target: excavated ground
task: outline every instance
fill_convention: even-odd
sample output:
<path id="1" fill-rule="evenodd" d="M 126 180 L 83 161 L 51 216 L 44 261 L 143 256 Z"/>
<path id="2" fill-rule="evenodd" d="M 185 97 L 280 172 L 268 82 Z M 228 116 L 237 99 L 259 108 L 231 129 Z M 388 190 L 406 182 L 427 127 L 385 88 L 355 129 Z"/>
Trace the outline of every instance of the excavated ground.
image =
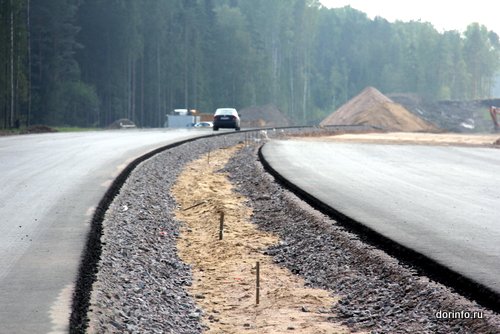
<path id="1" fill-rule="evenodd" d="M 426 133 L 404 132 L 373 133 L 343 134 L 327 135 L 313 137 L 313 136 L 304 137 L 304 136 L 297 137 L 303 140 L 329 141 L 350 142 L 389 144 L 401 144 L 424 145 L 442 145 L 447 146 L 451 145 L 458 146 L 477 146 L 500 147 L 500 135 L 496 134 L 469 134 L 447 133 Z"/>
<path id="2" fill-rule="evenodd" d="M 289 332 L 303 333 L 300 322 L 309 317 L 318 317 L 320 307 L 326 316 L 326 325 L 339 326 L 339 322 L 353 331 L 361 330 L 376 333 L 500 333 L 500 316 L 458 295 L 401 264 L 395 259 L 365 243 L 285 190 L 264 172 L 258 161 L 255 145 L 244 147 L 236 152 L 223 168 L 225 158 L 213 158 L 216 150 L 233 146 L 249 137 L 243 133 L 186 144 L 158 155 L 142 164 L 131 175 L 110 207 L 103 223 L 102 252 L 88 316 L 90 333 L 197 333 L 214 331 L 232 333 L 257 332 L 258 326 L 270 325 L 268 333 Z M 262 303 L 255 307 L 253 279 L 257 259 L 262 264 Z M 227 211 L 227 225 L 223 241 L 216 240 L 218 215 L 213 212 L 221 208 Z M 207 156 L 185 170 L 187 177 L 178 175 L 188 163 L 208 152 L 214 165 L 209 165 Z M 445 310 L 461 313 L 463 318 L 443 319 L 435 316 Z M 216 177 L 216 186 L 203 185 L 208 175 Z M 313 301 L 300 297 L 304 291 L 315 291 Z M 284 299 L 284 315 L 270 307 L 280 306 Z M 331 333 L 346 331 L 338 326 L 324 332 Z M 208 202 L 186 211 L 200 200 Z M 237 290 L 222 287 L 224 282 Z M 232 150 L 219 150 L 231 156 Z M 211 191 L 210 195 L 201 194 L 202 190 Z M 210 230 L 202 229 L 211 221 Z M 176 194 L 177 201 L 170 194 L 173 189 Z M 226 183 L 226 173 L 233 186 Z M 220 256 L 220 261 L 214 261 L 213 256 Z M 481 317 L 472 320 L 467 315 Z M 172 188 L 177 179 L 177 188 Z"/>

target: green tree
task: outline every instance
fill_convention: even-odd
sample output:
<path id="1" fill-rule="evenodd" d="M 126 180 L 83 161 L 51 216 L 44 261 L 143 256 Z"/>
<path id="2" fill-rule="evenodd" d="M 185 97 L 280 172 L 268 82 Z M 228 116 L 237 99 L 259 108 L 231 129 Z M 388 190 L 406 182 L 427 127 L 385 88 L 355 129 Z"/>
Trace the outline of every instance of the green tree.
<path id="1" fill-rule="evenodd" d="M 2 45 L 0 53 L 0 127 L 6 128 L 15 126 L 26 122 L 27 118 L 27 113 L 29 88 L 29 84 L 28 80 L 29 76 L 27 51 L 28 49 L 28 31 L 27 27 L 28 11 L 27 13 L 28 3 L 26 0 L 4 0 L 0 2 L 0 45 Z"/>
<path id="2" fill-rule="evenodd" d="M 464 34 L 465 38 L 464 45 L 464 60 L 470 76 L 469 89 L 469 98 L 482 98 L 489 97 L 489 93 L 491 89 L 493 76 L 499 64 L 499 59 L 498 36 L 495 34 L 489 34 L 485 26 L 474 23 L 468 26 Z"/>
<path id="3" fill-rule="evenodd" d="M 83 27 L 79 35 L 79 40 L 84 46 L 77 57 L 82 68 L 82 79 L 95 87 L 100 100 L 100 107 L 99 124 L 103 127 L 120 118 L 128 118 L 135 119 L 136 113 L 137 86 L 136 85 L 138 61 L 141 57 L 143 48 L 142 37 L 139 32 L 140 28 L 139 3 L 132 0 L 112 1 L 88 0 L 82 4 L 79 13 L 78 22 Z"/>
<path id="4" fill-rule="evenodd" d="M 251 105 L 274 103 L 300 124 L 315 122 L 370 84 L 385 92 L 414 92 L 428 99 L 459 99 L 488 97 L 499 66 L 499 36 L 477 24 L 470 25 L 464 33 L 454 31 L 439 33 L 430 23 L 414 22 L 389 22 L 382 18 L 369 19 L 366 14 L 350 7 L 325 9 L 315 0 L 52 0 L 39 1 L 19 0 L 0 0 L 0 127 L 10 127 L 19 119 L 24 123 L 39 122 L 54 124 L 105 126 L 119 118 L 126 117 L 143 126 L 162 126 L 167 111 L 182 107 L 209 112 L 220 106 L 229 105 L 239 108 Z"/>
<path id="5" fill-rule="evenodd" d="M 80 67 L 75 58 L 75 53 L 81 46 L 76 40 L 76 36 L 80 28 L 76 24 L 76 15 L 79 8 L 77 0 L 51 0 L 42 2 L 35 1 L 31 3 L 31 22 L 30 26 L 31 46 L 31 77 L 33 102 L 33 122 L 40 122 L 56 125 L 72 125 L 78 123 L 83 118 L 82 113 L 89 120 L 90 124 L 94 124 L 95 115 L 90 115 L 89 112 L 95 112 L 96 98 L 88 93 L 93 90 L 80 81 Z M 74 104 L 75 99 L 80 101 L 88 99 L 85 103 Z M 87 105 L 95 107 L 90 109 L 80 109 Z M 67 109 L 71 107 L 71 113 Z"/>
<path id="6" fill-rule="evenodd" d="M 217 58 L 213 69 L 214 87 L 217 87 L 214 98 L 216 105 L 232 105 L 237 107 L 241 107 L 252 103 L 248 90 L 245 92 L 245 82 L 248 77 L 251 70 L 250 66 L 252 54 L 251 41 L 246 19 L 238 8 L 224 5 L 216 9 L 216 37 L 214 45 L 217 51 Z"/>

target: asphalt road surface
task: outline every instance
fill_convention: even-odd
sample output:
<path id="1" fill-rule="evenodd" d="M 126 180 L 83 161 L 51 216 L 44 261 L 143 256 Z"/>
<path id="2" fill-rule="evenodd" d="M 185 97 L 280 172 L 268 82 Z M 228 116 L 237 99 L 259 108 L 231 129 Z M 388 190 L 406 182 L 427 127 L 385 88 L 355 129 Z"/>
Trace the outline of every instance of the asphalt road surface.
<path id="1" fill-rule="evenodd" d="M 0 137 L 0 334 L 47 333 L 67 333 L 72 294 L 93 211 L 111 183 L 124 167 L 136 158 L 155 149 L 180 140 L 208 133 L 198 130 L 116 130 L 99 132 L 65 133 Z"/>
<path id="2" fill-rule="evenodd" d="M 500 150 L 492 148 L 409 145 L 356 144 L 291 140 L 287 141 L 272 141 L 264 146 L 263 155 L 273 168 L 288 180 L 334 209 L 391 239 L 416 251 L 459 273 L 500 293 Z"/>

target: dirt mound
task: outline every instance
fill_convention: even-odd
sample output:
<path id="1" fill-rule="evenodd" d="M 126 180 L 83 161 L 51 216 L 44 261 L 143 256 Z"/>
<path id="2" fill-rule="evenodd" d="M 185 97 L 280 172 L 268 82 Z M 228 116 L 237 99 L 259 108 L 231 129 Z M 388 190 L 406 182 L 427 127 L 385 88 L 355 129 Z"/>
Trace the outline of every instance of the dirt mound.
<path id="1" fill-rule="evenodd" d="M 269 127 L 290 126 L 290 122 L 286 116 L 273 104 L 269 104 L 264 106 L 255 106 L 249 107 L 239 110 L 239 114 L 241 119 L 241 127 Z"/>
<path id="2" fill-rule="evenodd" d="M 3 129 L 1 130 L 0 131 L 0 137 L 3 136 L 9 136 L 17 134 L 18 133 L 14 130 L 7 129 Z"/>
<path id="3" fill-rule="evenodd" d="M 322 121 L 319 125 L 368 125 L 390 131 L 421 132 L 436 132 L 440 130 L 431 123 L 420 118 L 410 112 L 401 105 L 396 103 L 373 87 L 367 87 L 359 94 L 346 103 L 333 113 Z"/>
<path id="4" fill-rule="evenodd" d="M 414 94 L 403 94 L 399 93 L 387 95 L 394 101 L 402 105 L 408 110 L 417 115 L 435 124 L 441 128 L 454 132 L 477 133 L 483 133 L 494 132 L 493 124 L 490 116 L 488 110 L 490 106 L 500 106 L 500 99 L 468 100 L 457 100 L 429 101 L 421 98 Z"/>
<path id="5" fill-rule="evenodd" d="M 48 133 L 57 132 L 59 131 L 55 129 L 45 125 L 35 125 L 28 127 L 20 132 L 22 134 L 33 134 Z"/>

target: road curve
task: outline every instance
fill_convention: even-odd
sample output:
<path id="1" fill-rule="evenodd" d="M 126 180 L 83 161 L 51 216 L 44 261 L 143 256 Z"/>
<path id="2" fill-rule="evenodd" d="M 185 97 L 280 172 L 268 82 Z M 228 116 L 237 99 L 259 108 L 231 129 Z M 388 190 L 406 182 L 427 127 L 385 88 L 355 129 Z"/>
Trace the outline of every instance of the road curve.
<path id="1" fill-rule="evenodd" d="M 93 211 L 113 180 L 126 165 L 138 157 L 158 148 L 181 140 L 208 134 L 204 131 L 190 130 L 116 130 L 110 131 L 13 136 L 0 138 L 0 333 L 67 333 L 72 294 Z"/>
<path id="2" fill-rule="evenodd" d="M 500 150 L 491 148 L 436 146 L 410 145 L 389 145 L 290 140 L 286 141 L 273 141 L 263 146 L 262 153 L 268 164 L 282 176 L 306 192 L 339 212 L 397 243 L 405 246 L 498 293 L 500 288 Z"/>

